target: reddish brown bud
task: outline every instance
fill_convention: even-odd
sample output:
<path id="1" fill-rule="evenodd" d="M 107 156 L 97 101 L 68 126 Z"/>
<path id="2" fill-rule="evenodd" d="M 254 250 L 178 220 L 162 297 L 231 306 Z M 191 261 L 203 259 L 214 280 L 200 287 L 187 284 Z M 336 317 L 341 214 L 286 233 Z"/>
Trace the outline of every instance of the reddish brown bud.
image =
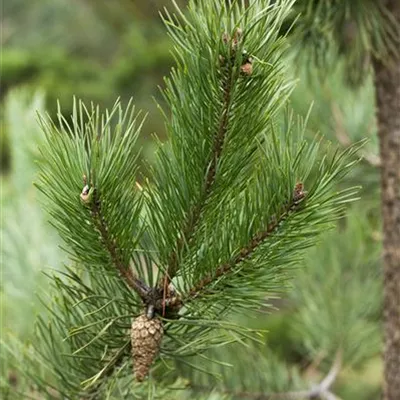
<path id="1" fill-rule="evenodd" d="M 305 197 L 307 192 L 304 191 L 304 184 L 301 182 L 297 182 L 299 183 L 296 183 L 293 193 L 293 197 L 292 199 L 294 204 L 296 204 L 299 202 Z"/>
<path id="2" fill-rule="evenodd" d="M 249 76 L 251 75 L 253 71 L 253 67 L 251 62 L 248 61 L 240 67 L 242 74 Z"/>

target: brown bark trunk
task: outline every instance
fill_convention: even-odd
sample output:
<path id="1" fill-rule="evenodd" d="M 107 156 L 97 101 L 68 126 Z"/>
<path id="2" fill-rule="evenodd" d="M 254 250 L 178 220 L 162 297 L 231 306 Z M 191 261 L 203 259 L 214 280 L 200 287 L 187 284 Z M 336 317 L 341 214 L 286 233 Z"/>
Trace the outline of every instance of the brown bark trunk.
<path id="1" fill-rule="evenodd" d="M 384 64 L 376 60 L 374 61 L 377 108 L 378 129 L 380 145 L 381 167 L 381 191 L 383 226 L 384 295 L 384 396 L 384 400 L 400 400 L 400 394 L 400 59 L 395 59 L 389 64 Z M 400 24 L 400 0 L 390 0 L 385 3 Z"/>

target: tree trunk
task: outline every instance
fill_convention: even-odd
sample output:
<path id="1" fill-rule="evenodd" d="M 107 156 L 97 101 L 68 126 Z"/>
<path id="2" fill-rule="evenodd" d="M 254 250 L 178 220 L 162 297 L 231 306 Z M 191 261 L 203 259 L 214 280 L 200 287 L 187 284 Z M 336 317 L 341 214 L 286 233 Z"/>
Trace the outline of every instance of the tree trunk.
<path id="1" fill-rule="evenodd" d="M 381 169 L 381 189 L 383 229 L 384 294 L 384 338 L 385 342 L 384 357 L 384 400 L 400 400 L 400 394 L 400 59 L 395 57 L 390 64 L 384 64 L 375 59 L 374 64 L 376 92 L 378 129 L 380 145 Z M 386 2 L 393 16 L 400 22 L 400 0 L 390 0 Z"/>

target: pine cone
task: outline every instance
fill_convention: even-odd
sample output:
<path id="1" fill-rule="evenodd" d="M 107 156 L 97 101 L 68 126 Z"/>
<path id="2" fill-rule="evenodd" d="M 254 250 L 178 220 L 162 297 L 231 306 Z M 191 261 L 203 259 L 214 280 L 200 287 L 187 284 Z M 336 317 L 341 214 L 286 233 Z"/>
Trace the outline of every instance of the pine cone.
<path id="1" fill-rule="evenodd" d="M 158 354 L 163 335 L 163 325 L 161 320 L 157 318 L 149 319 L 144 313 L 133 320 L 131 331 L 132 354 L 134 367 L 134 375 L 137 381 L 142 382 L 147 375 L 154 360 Z"/>

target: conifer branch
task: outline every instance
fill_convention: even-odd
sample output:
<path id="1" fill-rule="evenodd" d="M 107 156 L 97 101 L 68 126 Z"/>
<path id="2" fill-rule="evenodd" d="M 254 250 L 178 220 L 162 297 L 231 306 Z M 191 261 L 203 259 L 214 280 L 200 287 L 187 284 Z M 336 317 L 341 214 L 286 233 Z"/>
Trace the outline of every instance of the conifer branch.
<path id="1" fill-rule="evenodd" d="M 87 386 L 89 389 L 82 398 L 82 400 L 95 400 L 98 396 L 98 392 L 99 388 L 102 384 L 104 379 L 111 377 L 117 369 L 117 368 L 121 367 L 122 363 L 129 353 L 131 344 L 128 340 L 125 346 L 124 346 L 115 353 L 107 364 L 96 377 L 96 382 L 92 383 Z"/>
<path id="2" fill-rule="evenodd" d="M 231 272 L 233 268 L 242 262 L 250 258 L 258 247 L 269 237 L 270 237 L 283 221 L 288 217 L 290 213 L 294 212 L 299 204 L 304 198 L 306 194 L 303 190 L 303 183 L 298 183 L 295 188 L 291 202 L 286 206 L 283 209 L 279 217 L 273 217 L 265 230 L 260 231 L 254 235 L 246 246 L 242 247 L 239 251 L 229 262 L 219 265 L 214 273 L 208 275 L 203 278 L 189 290 L 186 296 L 185 296 L 187 300 L 197 297 L 199 293 L 206 289 L 207 286 L 215 280 Z"/>
<path id="3" fill-rule="evenodd" d="M 112 262 L 115 267 L 128 286 L 132 288 L 141 298 L 142 300 L 146 300 L 149 296 L 150 288 L 141 280 L 135 275 L 129 266 L 125 266 L 118 252 L 118 248 L 114 238 L 109 236 L 109 231 L 106 220 L 102 214 L 101 207 L 101 203 L 96 190 L 94 190 L 90 208 L 94 224 L 99 233 L 102 240 L 110 256 Z"/>
<path id="4" fill-rule="evenodd" d="M 200 296 L 225 278 L 232 278 L 231 284 L 239 288 L 243 277 L 249 282 L 251 296 L 257 296 L 279 286 L 286 276 L 272 267 L 297 260 L 297 251 L 311 244 L 310 231 L 314 235 L 326 214 L 336 211 L 341 203 L 349 200 L 349 194 L 330 195 L 330 183 L 348 172 L 351 165 L 342 163 L 348 152 L 338 156 L 329 163 L 323 161 L 317 172 L 315 188 L 310 199 L 323 203 L 323 212 L 312 214 L 305 222 L 313 226 L 299 227 L 299 240 L 290 241 L 293 224 L 281 225 L 295 211 L 305 196 L 302 184 L 297 184 L 292 196 L 286 190 L 295 175 L 307 177 L 316 164 L 318 146 L 298 143 L 292 139 L 290 123 L 282 138 L 275 134 L 274 116 L 286 101 L 291 85 L 284 77 L 279 27 L 294 0 L 284 0 L 277 2 L 255 1 L 242 18 L 243 2 L 232 2 L 232 8 L 225 12 L 226 4 L 214 0 L 208 4 L 194 1 L 190 12 L 194 24 L 173 25 L 171 31 L 177 50 L 178 67 L 167 84 L 166 97 L 172 112 L 169 144 L 159 151 L 158 165 L 153 169 L 155 181 L 145 196 L 134 196 L 132 192 L 137 168 L 137 155 L 133 146 L 140 130 L 136 128 L 132 110 L 123 113 L 120 104 L 103 117 L 96 107 L 92 117 L 81 104 L 73 113 L 73 127 L 62 128 L 71 134 L 54 135 L 54 125 L 44 126 L 48 139 L 42 176 L 43 190 L 51 200 L 54 222 L 76 258 L 83 265 L 100 265 L 107 271 L 112 270 L 141 298 L 142 304 L 132 300 L 114 279 L 90 269 L 88 286 L 79 278 L 71 285 L 56 283 L 62 301 L 55 303 L 52 318 L 55 328 L 40 321 L 40 335 L 50 339 L 43 342 L 44 353 L 70 398 L 85 391 L 100 397 L 108 387 L 107 377 L 119 378 L 118 367 L 131 346 L 133 365 L 139 360 L 137 349 L 142 345 L 143 355 L 151 348 L 152 358 L 146 357 L 146 368 L 150 368 L 158 351 L 162 336 L 155 340 L 147 327 L 142 333 L 150 333 L 149 341 L 135 330 L 142 318 L 169 331 L 162 350 L 172 357 L 196 353 L 227 339 L 211 338 L 211 330 L 221 326 L 216 311 L 200 304 L 196 310 L 182 308 L 184 302 Z M 251 60 L 238 42 L 243 33 L 238 29 L 232 38 L 222 32 L 240 24 L 246 28 L 246 45 L 261 61 L 255 65 L 253 79 L 247 79 L 252 73 Z M 81 195 L 84 207 L 76 201 L 77 176 L 86 169 L 99 175 L 94 184 L 86 185 Z M 132 252 L 138 242 L 146 257 L 136 270 L 130 267 Z M 256 153 L 259 138 L 270 131 L 274 139 L 265 147 L 265 158 Z M 264 241 L 273 240 L 277 230 L 283 242 L 277 250 L 266 248 Z M 223 290 L 216 290 L 216 303 L 223 305 L 234 300 Z M 196 270 L 178 270 L 193 255 L 198 261 Z M 132 323 L 132 344 L 126 344 L 128 319 L 140 313 Z M 185 319 L 185 328 L 165 321 L 160 315 L 168 319 Z M 67 329 L 71 331 L 63 348 L 52 345 L 63 338 Z M 249 259 L 254 262 L 243 269 L 236 283 L 233 275 Z M 215 216 L 221 217 L 215 236 L 213 230 Z M 159 262 L 157 281 L 154 286 L 154 265 Z M 174 276 L 178 276 L 176 292 L 170 283 Z M 112 118 L 114 112 L 118 122 L 114 128 Z M 61 350 L 74 359 L 59 356 Z M 269 183 L 258 191 L 260 182 Z M 270 250 L 275 257 L 269 264 Z M 261 215 L 260 221 L 253 222 L 256 215 Z M 268 278 L 277 272 L 271 284 Z M 249 306 L 258 306 L 258 302 L 249 302 Z M 262 173 L 253 175 L 254 168 Z M 246 184 L 238 186 L 239 179 Z"/>
<path id="5" fill-rule="evenodd" d="M 215 181 L 217 167 L 222 151 L 228 127 L 228 119 L 231 100 L 231 95 L 233 83 L 232 76 L 232 64 L 228 63 L 226 67 L 226 73 L 223 82 L 223 95 L 222 108 L 219 126 L 214 138 L 212 151 L 205 174 L 205 182 L 199 200 L 191 209 L 188 213 L 185 226 L 182 231 L 182 235 L 177 240 L 175 249 L 171 252 L 164 277 L 161 281 L 166 289 L 179 268 L 179 255 L 182 251 L 185 245 L 193 235 L 204 207 L 211 193 L 213 185 Z"/>
<path id="6" fill-rule="evenodd" d="M 338 375 L 342 366 L 342 352 L 340 348 L 336 354 L 334 361 L 328 373 L 321 382 L 316 385 L 312 385 L 310 389 L 306 390 L 292 391 L 288 392 L 276 393 L 248 392 L 250 391 L 237 391 L 226 389 L 217 391 L 226 394 L 234 395 L 239 398 L 246 398 L 256 400 L 296 400 L 305 399 L 310 400 L 314 399 L 329 400 L 341 400 L 334 394 L 330 390 Z M 209 387 L 194 385 L 190 385 L 190 388 L 195 391 L 206 392 L 210 391 Z"/>

